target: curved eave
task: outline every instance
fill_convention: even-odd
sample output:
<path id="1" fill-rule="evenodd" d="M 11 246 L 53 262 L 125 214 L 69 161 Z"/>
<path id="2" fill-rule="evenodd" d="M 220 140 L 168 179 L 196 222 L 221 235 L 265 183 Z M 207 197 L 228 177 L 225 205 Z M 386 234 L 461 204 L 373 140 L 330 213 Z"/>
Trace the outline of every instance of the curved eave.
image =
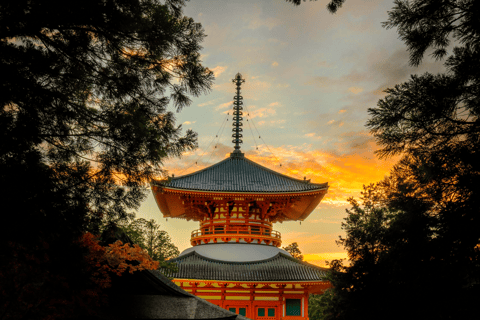
<path id="1" fill-rule="evenodd" d="M 183 194 L 187 195 L 210 196 L 223 196 L 227 197 L 232 196 L 239 196 L 243 195 L 246 197 L 260 196 L 281 197 L 288 197 L 306 195 L 322 192 L 326 192 L 328 189 L 328 183 L 320 184 L 318 189 L 299 191 L 289 191 L 267 192 L 256 192 L 234 191 L 222 191 L 200 190 L 193 189 L 175 188 L 164 186 L 153 185 L 152 188 L 157 187 L 163 189 L 167 193 Z"/>
<path id="2" fill-rule="evenodd" d="M 182 279 L 214 281 L 239 281 L 243 282 L 247 281 L 262 282 L 297 282 L 309 283 L 322 282 L 326 280 L 328 269 L 319 267 L 306 262 L 297 260 L 282 253 L 279 253 L 270 258 L 262 260 L 249 262 L 234 262 L 218 260 L 205 257 L 195 252 L 192 252 L 188 254 L 169 261 L 176 262 L 178 267 L 178 271 L 167 275 L 176 279 Z"/>
<path id="3" fill-rule="evenodd" d="M 265 201 L 286 198 L 300 198 L 300 200 L 292 206 L 287 209 L 283 212 L 284 218 L 277 221 L 293 221 L 306 219 L 321 201 L 328 190 L 328 183 L 324 183 L 319 189 L 293 192 L 224 192 L 180 189 L 152 184 L 152 191 L 159 208 L 165 218 L 171 217 L 176 218 L 193 219 L 185 215 L 185 209 L 182 200 L 182 196 L 201 197 L 209 199 L 216 198 L 246 198 L 254 200 L 260 200 Z"/>

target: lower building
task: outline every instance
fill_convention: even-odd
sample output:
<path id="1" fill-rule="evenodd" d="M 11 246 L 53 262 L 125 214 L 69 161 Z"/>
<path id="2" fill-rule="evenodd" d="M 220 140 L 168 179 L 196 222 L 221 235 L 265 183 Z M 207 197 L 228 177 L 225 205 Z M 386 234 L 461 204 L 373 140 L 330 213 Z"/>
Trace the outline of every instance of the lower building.
<path id="1" fill-rule="evenodd" d="M 237 243 L 227 244 L 201 245 L 185 250 L 178 258 L 173 260 L 178 266 L 178 272 L 168 275 L 174 278 L 173 282 L 185 290 L 218 306 L 248 318 L 260 320 L 293 320 L 308 319 L 308 294 L 321 294 L 331 285 L 325 278 L 327 270 L 292 258 L 288 252 L 273 246 Z"/>

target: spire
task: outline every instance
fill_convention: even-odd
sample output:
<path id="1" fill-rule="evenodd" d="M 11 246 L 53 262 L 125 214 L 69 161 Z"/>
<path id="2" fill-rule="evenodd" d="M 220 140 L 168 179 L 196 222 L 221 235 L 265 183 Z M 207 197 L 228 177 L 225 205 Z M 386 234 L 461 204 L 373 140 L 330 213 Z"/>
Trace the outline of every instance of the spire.
<path id="1" fill-rule="evenodd" d="M 233 154 L 243 155 L 240 150 L 240 144 L 244 142 L 240 139 L 244 136 L 240 133 L 244 130 L 240 127 L 244 125 L 241 121 L 244 119 L 241 117 L 243 114 L 242 109 L 243 111 L 243 98 L 240 94 L 241 84 L 245 82 L 240 73 L 237 73 L 235 77 L 236 78 L 231 81 L 236 84 L 236 96 L 232 99 L 234 99 L 233 104 L 234 105 L 233 110 L 233 126 L 232 133 L 233 131 L 232 137 L 235 139 L 231 141 L 235 144 Z"/>

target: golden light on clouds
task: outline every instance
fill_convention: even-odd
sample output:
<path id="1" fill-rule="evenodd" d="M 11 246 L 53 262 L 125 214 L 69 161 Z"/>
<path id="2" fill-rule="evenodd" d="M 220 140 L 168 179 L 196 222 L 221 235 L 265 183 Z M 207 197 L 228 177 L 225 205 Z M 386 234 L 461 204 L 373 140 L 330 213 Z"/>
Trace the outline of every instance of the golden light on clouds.
<path id="1" fill-rule="evenodd" d="M 271 65 L 273 67 L 277 67 L 279 65 L 278 62 L 274 61 Z"/>
<path id="2" fill-rule="evenodd" d="M 379 160 L 373 153 L 376 147 L 374 141 L 366 141 L 362 148 L 351 153 L 341 154 L 319 150 L 310 150 L 308 146 L 283 146 L 269 149 L 275 154 L 269 154 L 265 147 L 259 146 L 259 152 L 246 153 L 246 156 L 250 159 L 274 170 L 298 179 L 305 177 L 315 183 L 319 183 L 328 182 L 330 186 L 329 190 L 322 203 L 332 206 L 343 206 L 348 205 L 347 199 L 352 196 L 358 196 L 363 189 L 363 185 L 367 185 L 381 180 L 388 174 L 396 159 L 383 160 Z"/>
<path id="3" fill-rule="evenodd" d="M 219 105 L 214 109 L 218 111 L 219 110 L 232 107 L 233 103 L 233 100 Z"/>
<path id="4" fill-rule="evenodd" d="M 343 259 L 347 259 L 347 253 L 345 252 L 330 252 L 328 253 L 327 253 L 304 254 L 304 260 L 309 263 L 322 267 L 327 267 L 327 266 L 326 262 L 329 261 Z"/>
<path id="5" fill-rule="evenodd" d="M 214 75 L 217 79 L 223 72 L 227 70 L 227 67 L 219 66 L 216 67 L 211 69 L 210 69 L 214 74 Z"/>
<path id="6" fill-rule="evenodd" d="M 363 88 L 357 87 L 351 87 L 347 90 L 350 92 L 356 94 L 361 93 L 363 90 Z"/>
<path id="7" fill-rule="evenodd" d="M 315 132 L 311 132 L 313 133 L 309 133 L 305 134 L 305 136 L 312 139 L 319 140 L 323 137 L 319 136 L 317 136 Z"/>
<path id="8" fill-rule="evenodd" d="M 253 109 L 255 110 L 248 112 L 248 117 L 251 119 L 258 117 L 260 117 L 258 118 L 270 116 L 276 114 L 276 110 L 272 108 L 268 108 L 264 107 L 266 108 Z M 252 106 L 248 107 L 251 108 L 252 108 Z"/>

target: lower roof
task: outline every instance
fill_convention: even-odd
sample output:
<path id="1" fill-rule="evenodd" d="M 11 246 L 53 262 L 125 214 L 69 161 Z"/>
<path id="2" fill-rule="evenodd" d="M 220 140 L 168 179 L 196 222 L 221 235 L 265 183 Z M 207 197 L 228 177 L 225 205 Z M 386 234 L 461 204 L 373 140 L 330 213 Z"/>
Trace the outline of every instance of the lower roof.
<path id="1" fill-rule="evenodd" d="M 293 281 L 322 281 L 326 280 L 327 269 L 315 266 L 305 262 L 300 261 L 280 252 L 270 258 L 258 261 L 240 262 L 223 261 L 208 258 L 194 251 L 169 261 L 176 262 L 178 267 L 178 272 L 167 274 L 167 276 L 179 279 L 206 280 L 229 281 L 253 281 L 257 282 L 270 281 L 288 282 Z"/>
<path id="2" fill-rule="evenodd" d="M 233 243 L 216 243 L 214 244 L 203 244 L 188 248 L 181 253 L 180 256 L 181 257 L 192 252 L 195 252 L 201 256 L 209 259 L 227 262 L 249 262 L 265 260 L 273 257 L 282 252 L 284 255 L 291 256 L 288 252 L 272 245 L 261 244 Z"/>

